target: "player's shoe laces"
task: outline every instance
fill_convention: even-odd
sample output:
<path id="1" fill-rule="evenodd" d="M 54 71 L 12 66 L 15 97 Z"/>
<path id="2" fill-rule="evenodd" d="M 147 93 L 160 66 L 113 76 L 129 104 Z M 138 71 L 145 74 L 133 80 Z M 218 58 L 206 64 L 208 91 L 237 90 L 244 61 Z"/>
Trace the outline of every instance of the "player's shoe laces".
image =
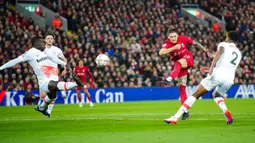
<path id="1" fill-rule="evenodd" d="M 83 87 L 84 85 L 84 84 L 76 74 L 72 73 L 72 76 L 75 81 L 76 82 L 78 86 Z"/>
<path id="2" fill-rule="evenodd" d="M 228 125 L 233 123 L 233 119 L 231 113 L 227 110 L 225 113 L 226 120 Z"/>
<path id="3" fill-rule="evenodd" d="M 47 112 L 47 108 L 43 109 L 45 110 L 40 110 L 39 107 L 40 106 L 36 106 L 34 109 L 39 112 L 40 112 L 48 118 L 50 118 L 50 114 Z"/>
<path id="4" fill-rule="evenodd" d="M 164 122 L 165 122 L 169 124 L 177 124 L 178 120 L 176 117 L 173 116 L 169 118 L 164 120 Z"/>
<path id="5" fill-rule="evenodd" d="M 182 116 L 182 120 L 185 120 L 189 118 L 190 116 L 189 112 L 185 113 L 185 111 Z"/>
<path id="6" fill-rule="evenodd" d="M 161 80 L 163 81 L 158 81 L 157 84 L 161 86 L 170 86 L 171 84 L 172 83 L 166 80 Z"/>

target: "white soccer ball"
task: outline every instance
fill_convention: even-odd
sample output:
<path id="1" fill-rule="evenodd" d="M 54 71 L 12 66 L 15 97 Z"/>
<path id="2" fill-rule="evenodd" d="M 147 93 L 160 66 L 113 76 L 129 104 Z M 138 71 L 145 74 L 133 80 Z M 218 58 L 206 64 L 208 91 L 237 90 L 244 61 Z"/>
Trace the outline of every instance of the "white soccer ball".
<path id="1" fill-rule="evenodd" d="M 96 62 L 97 65 L 102 67 L 107 66 L 110 62 L 110 58 L 105 54 L 99 54 L 96 58 L 95 62 Z"/>

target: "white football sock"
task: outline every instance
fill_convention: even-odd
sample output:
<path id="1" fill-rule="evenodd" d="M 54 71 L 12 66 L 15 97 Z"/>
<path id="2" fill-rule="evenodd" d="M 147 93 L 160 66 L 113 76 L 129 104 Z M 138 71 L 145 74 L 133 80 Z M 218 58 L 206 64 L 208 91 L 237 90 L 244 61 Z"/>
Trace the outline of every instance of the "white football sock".
<path id="1" fill-rule="evenodd" d="M 57 86 L 59 90 L 67 90 L 77 87 L 77 83 L 75 82 L 58 82 Z"/>
<path id="2" fill-rule="evenodd" d="M 188 112 L 188 109 L 195 103 L 196 99 L 194 96 L 190 96 L 183 104 L 174 116 L 176 118 L 180 118 L 180 117 L 184 112 Z"/>
<path id="3" fill-rule="evenodd" d="M 56 99 L 50 99 L 47 95 L 44 99 L 44 100 L 39 107 L 39 110 L 44 110 L 51 102 L 55 100 Z"/>
<path id="4" fill-rule="evenodd" d="M 48 112 L 50 115 L 52 111 L 54 106 L 54 102 L 53 102 L 49 104 L 48 107 Z"/>
<path id="5" fill-rule="evenodd" d="M 215 98 L 214 99 L 214 100 L 216 103 L 220 108 L 223 112 L 224 114 L 226 110 L 228 110 L 224 102 L 224 99 L 221 97 L 217 97 Z"/>

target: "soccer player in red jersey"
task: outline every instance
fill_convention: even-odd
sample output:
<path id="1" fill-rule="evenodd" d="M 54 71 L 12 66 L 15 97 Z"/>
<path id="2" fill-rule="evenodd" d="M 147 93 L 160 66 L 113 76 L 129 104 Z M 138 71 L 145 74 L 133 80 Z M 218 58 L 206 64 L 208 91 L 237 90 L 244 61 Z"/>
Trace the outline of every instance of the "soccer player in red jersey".
<path id="1" fill-rule="evenodd" d="M 173 70 L 169 77 L 168 76 L 165 80 L 157 82 L 159 85 L 163 85 L 165 86 L 170 84 L 174 79 L 178 78 L 178 80 L 177 84 L 179 87 L 181 104 L 183 104 L 187 98 L 186 90 L 186 86 L 188 71 L 188 69 L 192 67 L 194 63 L 193 56 L 191 52 L 187 49 L 187 44 L 194 45 L 205 51 L 208 57 L 212 58 L 213 56 L 208 50 L 199 43 L 191 38 L 181 35 L 177 35 L 179 34 L 175 31 L 176 30 L 172 28 L 168 30 L 168 38 L 162 46 L 159 53 L 160 56 L 166 55 L 170 55 L 171 56 L 171 60 L 175 61 L 174 69 Z M 184 113 L 182 119 L 183 120 L 185 120 L 190 116 L 189 113 Z"/>
<path id="2" fill-rule="evenodd" d="M 87 82 L 87 76 L 88 74 L 90 78 L 94 83 L 94 79 L 92 75 L 92 74 L 87 66 L 85 66 L 83 61 L 81 58 L 78 63 L 78 67 L 77 65 L 74 69 L 74 72 L 81 80 L 86 86 Z M 76 90 L 77 95 L 79 103 L 79 106 L 82 107 L 83 105 L 83 103 L 81 101 L 81 89 L 83 89 L 87 98 L 89 101 L 91 108 L 93 105 L 90 94 L 89 93 L 87 88 L 85 88 L 77 87 Z"/>

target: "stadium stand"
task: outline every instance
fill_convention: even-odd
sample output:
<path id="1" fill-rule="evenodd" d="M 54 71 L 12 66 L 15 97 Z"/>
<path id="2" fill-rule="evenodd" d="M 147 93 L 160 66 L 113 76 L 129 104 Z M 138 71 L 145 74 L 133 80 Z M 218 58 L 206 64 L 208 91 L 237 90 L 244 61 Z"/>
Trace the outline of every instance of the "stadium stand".
<path id="1" fill-rule="evenodd" d="M 208 48 L 212 52 L 216 50 L 216 46 L 219 42 L 224 40 L 225 32 L 220 29 L 217 33 L 211 28 L 202 27 L 199 23 L 191 23 L 187 17 L 183 17 L 178 7 L 172 6 L 165 0 L 140 1 L 132 0 L 103 0 L 105 1 L 91 0 L 86 1 L 78 0 L 63 0 L 59 3 L 53 0 L 46 0 L 45 5 L 57 12 L 68 20 L 68 26 L 69 32 L 64 32 L 60 30 L 54 31 L 56 36 L 56 46 L 62 49 L 69 62 L 67 75 L 61 79 L 70 81 L 70 74 L 78 59 L 83 58 L 85 63 L 91 70 L 95 78 L 96 83 L 95 87 L 129 87 L 156 86 L 156 81 L 164 78 L 171 72 L 173 64 L 167 56 L 160 58 L 158 52 L 166 37 L 167 28 L 171 25 L 175 26 L 180 34 L 187 35 L 198 41 Z M 204 0 L 199 3 L 204 9 L 221 18 L 219 5 L 224 7 L 223 15 L 228 23 L 227 28 L 239 31 L 241 36 L 239 46 L 243 54 L 243 59 L 237 72 L 237 76 L 234 83 L 242 84 L 255 83 L 255 57 L 254 53 L 255 35 L 255 6 L 253 1 L 246 5 L 242 5 L 240 1 L 235 1 L 216 3 L 212 0 L 210 1 Z M 36 34 L 42 34 L 46 32 L 33 23 L 31 19 L 26 19 L 18 12 L 8 8 L 6 9 L 0 8 L 0 19 L 0 63 L 1 65 L 9 60 L 18 56 L 31 46 L 29 43 L 29 36 Z M 0 82 L 4 89 L 10 90 L 15 89 L 26 89 L 27 85 L 32 85 L 34 89 L 38 89 L 37 80 L 28 64 L 24 63 L 13 68 L 6 70 L 0 74 Z M 195 59 L 195 64 L 189 75 L 188 85 L 197 85 L 205 75 L 198 70 L 202 66 L 209 66 L 211 61 L 202 51 L 195 47 L 190 47 Z M 107 53 L 111 58 L 114 66 L 101 69 L 95 65 L 94 59 L 100 53 Z M 183 0 L 182 3 L 198 3 L 198 1 L 193 1 Z M 46 31 L 51 31 L 55 28 L 49 27 Z"/>

